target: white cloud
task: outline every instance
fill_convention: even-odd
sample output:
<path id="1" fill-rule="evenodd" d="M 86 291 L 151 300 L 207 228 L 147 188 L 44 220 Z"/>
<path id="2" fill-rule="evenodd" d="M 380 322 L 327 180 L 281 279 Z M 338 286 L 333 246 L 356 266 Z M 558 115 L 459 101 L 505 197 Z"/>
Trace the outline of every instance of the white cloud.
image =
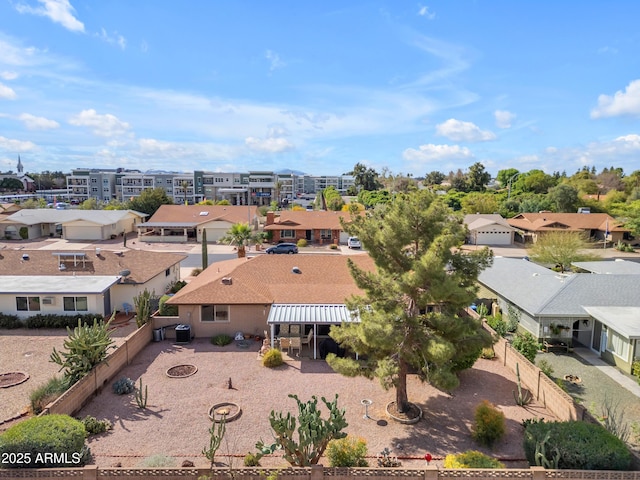
<path id="1" fill-rule="evenodd" d="M 461 147 L 457 145 L 445 145 L 425 144 L 427 145 L 422 145 L 417 149 L 409 148 L 403 151 L 403 158 L 410 161 L 427 162 L 466 159 L 474 157 L 468 147 Z"/>
<path id="2" fill-rule="evenodd" d="M 265 58 L 270 61 L 270 71 L 273 71 L 279 68 L 286 66 L 286 63 L 282 60 L 281 59 L 279 55 L 271 50 L 267 50 L 265 54 Z"/>
<path id="3" fill-rule="evenodd" d="M 13 80 L 17 78 L 18 78 L 18 76 L 17 72 L 7 71 L 3 71 L 1 72 L 0 73 L 0 78 L 1 78 L 5 80 Z"/>
<path id="4" fill-rule="evenodd" d="M 4 137 L 0 136 L 0 148 L 8 150 L 14 152 L 24 152 L 33 150 L 36 147 L 35 144 L 29 141 L 23 141 L 11 139 Z"/>
<path id="5" fill-rule="evenodd" d="M 58 128 L 60 126 L 58 122 L 42 117 L 35 116 L 27 113 L 23 113 L 18 117 L 25 125 L 28 129 L 33 130 L 45 130 Z"/>
<path id="6" fill-rule="evenodd" d="M 283 138 L 267 138 L 263 139 L 252 137 L 247 137 L 245 140 L 245 144 L 251 149 L 256 151 L 270 153 L 279 153 L 291 150 L 295 147 L 289 141 Z"/>
<path id="7" fill-rule="evenodd" d="M 619 90 L 612 96 L 602 94 L 598 98 L 598 106 L 591 111 L 591 118 L 595 119 L 600 118 L 627 115 L 640 115 L 640 80 L 633 80 L 626 88 L 624 92 Z"/>
<path id="8" fill-rule="evenodd" d="M 494 133 L 490 131 L 484 131 L 474 124 L 470 122 L 466 122 L 454 119 L 450 119 L 436 126 L 436 131 L 438 135 L 447 137 L 451 140 L 456 141 L 477 142 L 494 140 L 496 137 Z"/>
<path id="9" fill-rule="evenodd" d="M 75 10 L 68 0 L 37 0 L 43 6 L 35 7 L 25 4 L 16 4 L 16 10 L 21 13 L 24 13 L 47 17 L 55 23 L 58 23 L 68 30 L 78 32 L 84 32 L 84 24 L 77 19 L 74 14 Z"/>
<path id="10" fill-rule="evenodd" d="M 511 128 L 513 120 L 516 118 L 516 115 L 511 112 L 504 110 L 496 110 L 494 113 L 496 124 L 499 128 L 506 129 Z"/>
<path id="11" fill-rule="evenodd" d="M 126 50 L 126 45 L 127 43 L 125 38 L 116 31 L 111 35 L 103 28 L 100 29 L 102 30 L 94 35 L 109 44 L 114 45 L 118 45 L 122 50 Z"/>
<path id="12" fill-rule="evenodd" d="M 430 20 L 434 20 L 436 16 L 435 13 L 430 11 L 428 6 L 421 6 L 418 12 L 418 15 L 426 18 Z"/>
<path id="13" fill-rule="evenodd" d="M 0 84 L 0 99 L 5 99 L 12 100 L 17 98 L 17 95 L 13 89 L 1 83 Z"/>
<path id="14" fill-rule="evenodd" d="M 131 128 L 129 124 L 120 120 L 116 116 L 109 114 L 100 115 L 93 109 L 88 110 L 84 110 L 78 114 L 70 118 L 69 123 L 75 126 L 83 126 L 92 128 L 94 134 L 99 136 L 108 137 L 125 134 L 124 133 Z"/>

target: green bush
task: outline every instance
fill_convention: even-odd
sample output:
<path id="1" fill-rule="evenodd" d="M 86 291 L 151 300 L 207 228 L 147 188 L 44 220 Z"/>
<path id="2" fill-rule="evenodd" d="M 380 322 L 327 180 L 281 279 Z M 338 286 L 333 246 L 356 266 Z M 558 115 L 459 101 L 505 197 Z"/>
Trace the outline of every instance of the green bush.
<path id="1" fill-rule="evenodd" d="M 111 429 L 111 423 L 107 420 L 99 420 L 92 416 L 88 415 L 81 420 L 84 426 L 87 436 L 103 433 Z"/>
<path id="2" fill-rule="evenodd" d="M 210 341 L 213 345 L 220 346 L 225 346 L 230 344 L 233 340 L 234 339 L 230 336 L 225 334 L 220 334 L 212 337 Z"/>
<path id="3" fill-rule="evenodd" d="M 52 377 L 47 383 L 40 386 L 31 392 L 30 397 L 31 410 L 36 415 L 40 414 L 48 404 L 56 399 L 66 391 L 68 387 L 68 383 L 65 379 L 58 377 Z"/>
<path id="4" fill-rule="evenodd" d="M 249 453 L 244 457 L 243 462 L 244 466 L 249 467 L 261 466 L 260 465 L 260 459 L 259 455 L 253 453 Z"/>
<path id="5" fill-rule="evenodd" d="M 640 382 L 640 360 L 635 360 L 632 364 L 632 374 L 637 377 L 638 377 L 638 381 Z"/>
<path id="6" fill-rule="evenodd" d="M 540 347 L 539 343 L 535 337 L 529 332 L 526 332 L 521 334 L 517 334 L 513 340 L 512 343 L 513 348 L 519 352 L 532 363 L 535 364 L 535 359 L 538 351 Z"/>
<path id="7" fill-rule="evenodd" d="M 201 268 L 194 268 L 191 273 L 191 276 L 195 277 L 202 273 L 203 269 Z"/>
<path id="8" fill-rule="evenodd" d="M 504 469 L 505 465 L 500 461 L 473 449 L 459 454 L 450 454 L 445 457 L 444 464 L 444 468 L 456 469 L 479 468 Z"/>
<path id="9" fill-rule="evenodd" d="M 166 301 L 168 301 L 171 297 L 170 295 L 166 294 L 160 298 L 159 305 L 159 316 L 178 316 L 178 306 L 174 305 L 166 305 Z"/>
<path id="10" fill-rule="evenodd" d="M 277 349 L 273 348 L 264 354 L 262 361 L 263 366 L 270 368 L 274 368 L 280 366 L 284 364 L 284 360 L 283 360 L 281 351 Z"/>
<path id="11" fill-rule="evenodd" d="M 547 360 L 543 359 L 542 359 L 537 362 L 538 369 L 539 368 L 547 377 L 551 378 L 554 372 L 554 370 Z"/>
<path id="12" fill-rule="evenodd" d="M 19 423 L 5 431 L 0 437 L 0 454 L 5 462 L 4 466 L 12 468 L 81 467 L 89 460 L 90 455 L 85 445 L 85 429 L 83 423 L 65 415 L 46 415 L 41 417 L 35 417 Z M 9 453 L 20 454 L 23 462 L 6 462 L 14 456 L 5 456 Z M 27 455 L 30 461 L 24 461 Z"/>
<path id="13" fill-rule="evenodd" d="M 131 393 L 135 390 L 135 383 L 130 378 L 126 377 L 122 377 L 112 384 L 112 388 L 114 393 L 118 395 L 123 395 Z"/>
<path id="14" fill-rule="evenodd" d="M 601 470 L 631 470 L 632 464 L 632 456 L 624 442 L 623 442 L 600 425 L 576 421 L 567 422 L 550 422 L 532 423 L 526 426 L 523 443 L 526 457 L 531 465 L 543 465 L 543 460 L 554 466 L 556 461 L 558 469 Z"/>
<path id="15" fill-rule="evenodd" d="M 300 247 L 306 247 L 308 243 L 306 239 L 299 239 L 297 242 L 297 246 Z"/>
<path id="16" fill-rule="evenodd" d="M 475 413 L 474 424 L 472 428 L 472 432 L 473 438 L 479 443 L 491 447 L 504 436 L 506 429 L 505 415 L 487 400 L 483 400 L 476 408 Z"/>
<path id="17" fill-rule="evenodd" d="M 481 358 L 485 359 L 492 360 L 495 358 L 495 351 L 493 347 L 494 346 L 490 347 L 487 347 L 482 349 Z"/>
<path id="18" fill-rule="evenodd" d="M 38 314 L 27 318 L 25 324 L 28 329 L 51 328 L 73 328 L 77 326 L 79 321 L 84 325 L 88 325 L 92 324 L 94 320 L 104 321 L 104 317 L 99 314 L 67 315 L 46 314 Z"/>
<path id="19" fill-rule="evenodd" d="M 507 323 L 502 320 L 502 316 L 500 314 L 499 316 L 493 316 L 487 317 L 487 323 L 496 333 L 502 337 L 506 336 L 507 330 Z"/>
<path id="20" fill-rule="evenodd" d="M 481 356 L 483 351 L 482 347 L 478 347 L 478 348 L 469 352 L 465 355 L 458 355 L 453 359 L 452 364 L 452 370 L 456 372 L 468 369 L 473 367 L 477 360 Z"/>
<path id="21" fill-rule="evenodd" d="M 19 234 L 21 238 L 21 239 L 25 240 L 28 239 L 28 228 L 26 227 L 21 227 L 19 230 Z"/>
<path id="22" fill-rule="evenodd" d="M 329 248 L 334 250 L 338 249 L 338 245 L 336 244 L 331 244 L 329 247 Z"/>
<path id="23" fill-rule="evenodd" d="M 5 329 L 14 329 L 21 328 L 25 326 L 18 316 L 14 315 L 0 314 L 0 328 Z"/>
<path id="24" fill-rule="evenodd" d="M 367 451 L 367 445 L 365 440 L 361 438 L 355 439 L 348 436 L 343 438 L 331 440 L 327 446 L 326 455 L 330 462 L 330 467 L 368 467 L 366 459 Z"/>
<path id="25" fill-rule="evenodd" d="M 186 286 L 187 283 L 188 282 L 179 280 L 174 283 L 173 284 L 170 289 L 170 293 L 174 293 L 174 294 L 181 290 L 184 286 Z"/>

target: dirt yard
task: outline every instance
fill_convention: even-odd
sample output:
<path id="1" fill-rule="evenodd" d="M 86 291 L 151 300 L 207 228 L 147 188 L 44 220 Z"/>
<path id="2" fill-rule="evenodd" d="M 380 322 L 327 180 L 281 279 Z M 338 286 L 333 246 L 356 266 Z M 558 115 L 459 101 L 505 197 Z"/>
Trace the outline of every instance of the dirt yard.
<path id="1" fill-rule="evenodd" d="M 177 467 L 186 459 L 204 467 L 209 465 L 201 452 L 208 441 L 209 409 L 220 402 L 235 402 L 242 410 L 241 417 L 227 424 L 225 438 L 216 458 L 221 462 L 241 467 L 244 454 L 256 451 L 255 444 L 259 439 L 271 444 L 272 436 L 268 420 L 270 411 L 293 411 L 297 404 L 287 395 L 294 392 L 304 402 L 314 395 L 331 399 L 339 393 L 338 405 L 346 410 L 349 435 L 366 439 L 370 456 L 374 457 L 386 447 L 403 459 L 403 466 L 422 466 L 424 454 L 428 452 L 438 459 L 449 453 L 478 449 L 507 461 L 507 467 L 528 466 L 523 460 L 521 420 L 534 417 L 553 418 L 539 404 L 531 404 L 526 409 L 516 405 L 512 392 L 516 388 L 513 377 L 499 362 L 480 360 L 472 370 L 463 372 L 459 389 L 450 396 L 410 378 L 409 398 L 423 409 L 424 417 L 417 425 L 402 425 L 389 420 L 385 412 L 385 405 L 394 399 L 392 392 L 385 392 L 377 382 L 359 378 L 347 378 L 335 373 L 321 360 L 288 358 L 285 366 L 275 369 L 262 367 L 257 354 L 260 344 L 251 345 L 249 351 L 234 346 L 216 347 L 203 338 L 188 345 L 175 345 L 166 341 L 151 344 L 120 374 L 148 386 L 148 407 L 145 411 L 138 408 L 132 396 L 117 396 L 108 387 L 80 412 L 80 416 L 91 415 L 112 421 L 113 430 L 88 440 L 96 462 L 100 466 L 136 466 L 146 457 L 162 454 L 175 458 Z M 506 414 L 507 434 L 492 451 L 480 447 L 471 439 L 470 432 L 475 407 L 485 398 Z M 186 364 L 197 365 L 198 372 L 186 378 L 169 378 L 165 373 L 171 367 Z M 279 456 L 262 460 L 263 466 L 282 466 L 284 461 Z M 364 418 L 363 399 L 370 399 L 369 418 Z"/>

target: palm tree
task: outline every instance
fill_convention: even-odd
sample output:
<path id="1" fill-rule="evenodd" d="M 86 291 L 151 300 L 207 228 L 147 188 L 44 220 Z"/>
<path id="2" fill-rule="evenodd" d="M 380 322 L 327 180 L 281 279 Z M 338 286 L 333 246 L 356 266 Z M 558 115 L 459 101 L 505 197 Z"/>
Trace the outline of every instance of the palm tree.
<path id="1" fill-rule="evenodd" d="M 227 243 L 237 245 L 238 258 L 246 257 L 246 245 L 251 241 L 255 240 L 256 237 L 252 231 L 248 223 L 237 223 L 232 225 L 230 229 L 227 231 L 225 236 L 220 239 L 220 243 Z"/>

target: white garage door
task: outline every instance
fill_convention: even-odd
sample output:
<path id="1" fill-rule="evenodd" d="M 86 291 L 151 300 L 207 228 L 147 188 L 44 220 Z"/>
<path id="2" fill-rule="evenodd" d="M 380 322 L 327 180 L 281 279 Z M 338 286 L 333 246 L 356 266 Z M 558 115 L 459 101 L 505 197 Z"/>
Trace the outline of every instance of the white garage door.
<path id="1" fill-rule="evenodd" d="M 348 238 L 349 238 L 349 234 L 345 232 L 341 231 L 340 234 L 340 244 L 347 244 Z"/>
<path id="2" fill-rule="evenodd" d="M 228 229 L 218 228 L 206 228 L 207 243 L 215 243 L 221 238 L 225 235 Z"/>
<path id="3" fill-rule="evenodd" d="M 99 226 L 64 226 L 64 238 L 68 240 L 102 240 L 102 228 Z"/>
<path id="4" fill-rule="evenodd" d="M 477 245 L 507 245 L 511 244 L 511 232 L 502 230 L 494 230 L 488 229 L 481 231 L 477 232 L 476 241 Z"/>

